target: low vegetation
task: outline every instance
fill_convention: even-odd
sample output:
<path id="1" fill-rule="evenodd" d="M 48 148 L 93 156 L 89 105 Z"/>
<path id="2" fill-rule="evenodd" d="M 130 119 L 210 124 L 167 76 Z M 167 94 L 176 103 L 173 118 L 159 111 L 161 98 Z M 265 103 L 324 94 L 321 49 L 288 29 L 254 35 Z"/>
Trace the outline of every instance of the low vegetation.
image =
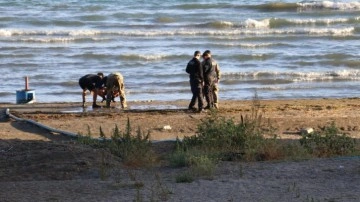
<path id="1" fill-rule="evenodd" d="M 149 139 L 150 135 L 149 133 L 145 133 L 139 128 L 134 132 L 131 127 L 129 118 L 124 132 L 119 129 L 118 126 L 115 126 L 111 139 L 106 139 L 102 129 L 100 126 L 100 138 L 96 139 L 92 138 L 92 134 L 89 130 L 87 136 L 79 135 L 78 142 L 89 145 L 96 148 L 102 148 L 107 149 L 113 154 L 121 158 L 124 164 L 131 167 L 144 167 L 151 166 L 157 160 L 152 149 L 152 144 Z"/>
<path id="2" fill-rule="evenodd" d="M 121 158 L 124 164 L 133 167 L 140 167 L 153 166 L 161 159 L 166 159 L 166 164 L 174 168 L 184 168 L 176 177 L 176 182 L 191 182 L 195 179 L 199 178 L 212 179 L 216 169 L 216 164 L 220 161 L 256 161 L 279 160 L 295 160 L 306 159 L 314 157 L 327 157 L 349 155 L 355 154 L 357 145 L 355 140 L 343 134 L 341 134 L 334 123 L 324 128 L 323 130 L 308 134 L 302 134 L 302 138 L 298 141 L 288 142 L 279 139 L 272 131 L 271 124 L 263 120 L 261 114 L 259 113 L 260 103 L 256 97 L 255 97 L 250 115 L 242 116 L 239 122 L 235 122 L 232 118 L 228 118 L 221 116 L 214 111 L 198 125 L 197 133 L 193 136 L 184 138 L 183 140 L 177 140 L 174 149 L 170 154 L 156 155 L 152 149 L 152 144 L 149 139 L 149 133 L 144 133 L 139 129 L 134 133 L 131 128 L 129 119 L 126 128 L 123 133 L 116 125 L 110 140 L 105 139 L 105 135 L 100 127 L 100 138 L 96 140 L 92 139 L 90 131 L 88 131 L 88 136 L 79 136 L 79 142 L 90 145 L 94 147 L 107 149 L 113 154 Z"/>
<path id="3" fill-rule="evenodd" d="M 342 135 L 336 126 L 334 122 L 330 126 L 326 127 L 323 131 L 307 134 L 303 134 L 301 140 L 300 138 L 300 143 L 308 152 L 314 156 L 321 157 L 327 157 L 343 155 L 350 155 L 355 152 L 355 148 L 356 144 L 355 140 L 343 134 Z"/>

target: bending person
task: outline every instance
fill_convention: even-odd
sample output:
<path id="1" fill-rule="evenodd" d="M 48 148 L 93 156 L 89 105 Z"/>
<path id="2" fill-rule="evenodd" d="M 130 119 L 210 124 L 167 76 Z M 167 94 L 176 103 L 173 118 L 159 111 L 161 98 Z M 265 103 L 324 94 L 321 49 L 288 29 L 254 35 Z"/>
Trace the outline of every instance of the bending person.
<path id="1" fill-rule="evenodd" d="M 123 76 L 118 72 L 117 72 L 109 74 L 106 78 L 106 89 L 107 93 L 106 100 L 106 107 L 110 107 L 110 103 L 112 99 L 112 96 L 116 90 L 117 92 L 118 90 L 120 99 L 121 105 L 121 106 L 123 109 L 127 107 L 125 93 L 125 89 Z"/>
<path id="2" fill-rule="evenodd" d="M 99 108 L 100 106 L 96 104 L 96 101 L 98 93 L 98 89 L 102 87 L 103 83 L 103 73 L 98 73 L 97 75 L 93 74 L 88 74 L 84 76 L 79 79 L 79 84 L 83 91 L 82 92 L 82 106 L 85 107 L 86 98 L 86 91 L 89 90 L 93 95 L 93 102 L 92 107 L 95 108 Z"/>

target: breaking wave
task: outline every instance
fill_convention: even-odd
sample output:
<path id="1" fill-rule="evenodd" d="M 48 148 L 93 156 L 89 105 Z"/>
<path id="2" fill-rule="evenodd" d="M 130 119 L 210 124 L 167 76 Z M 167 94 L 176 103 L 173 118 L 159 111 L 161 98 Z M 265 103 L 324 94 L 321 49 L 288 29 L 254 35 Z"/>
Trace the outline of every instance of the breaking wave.
<path id="1" fill-rule="evenodd" d="M 342 10 L 359 10 L 360 8 L 360 2 L 346 2 L 328 1 L 303 1 L 296 4 L 300 6 L 300 7 L 311 8 L 329 9 Z"/>
<path id="2" fill-rule="evenodd" d="M 25 39 L 20 39 L 23 40 L 35 41 L 39 40 L 45 42 L 57 42 L 55 41 L 63 42 L 75 40 L 74 38 L 63 38 L 58 36 L 74 36 L 80 37 L 80 36 L 88 38 L 88 36 L 93 36 L 97 35 L 99 39 L 101 34 L 105 36 L 110 35 L 120 36 L 139 37 L 147 37 L 170 36 L 188 36 L 192 35 L 209 36 L 222 36 L 245 35 L 263 35 L 276 34 L 280 35 L 289 34 L 299 34 L 322 35 L 347 35 L 352 34 L 355 30 L 355 28 L 351 26 L 352 27 L 330 28 L 305 28 L 283 29 L 242 29 L 220 30 L 211 30 L 189 29 L 165 30 L 140 30 L 118 31 L 85 30 L 57 31 L 51 30 L 47 31 L 25 30 L 14 30 L 0 29 L 0 36 L 57 36 L 53 38 L 37 39 L 33 38 Z M 249 26 L 260 27 L 254 24 L 257 23 L 249 23 L 248 22 Z M 262 26 L 263 27 L 269 26 L 265 22 Z"/>
<path id="3" fill-rule="evenodd" d="M 338 70 L 340 71 L 318 72 L 277 72 L 267 71 L 269 72 L 261 71 L 252 72 L 234 73 L 223 73 L 222 78 L 229 80 L 247 79 L 254 80 L 252 79 L 261 80 L 265 80 L 270 78 L 275 81 L 276 79 L 288 80 L 288 82 L 312 81 L 336 80 L 342 80 L 340 81 L 349 80 L 349 81 L 356 80 L 360 80 L 360 70 Z"/>
<path id="4" fill-rule="evenodd" d="M 269 12 L 282 11 L 296 11 L 299 9 L 323 9 L 344 10 L 360 10 L 360 2 L 352 1 L 354 2 L 348 2 L 328 1 L 300 1 L 302 2 L 295 3 L 291 3 L 275 2 L 258 5 L 248 6 L 251 8 L 258 9 Z"/>

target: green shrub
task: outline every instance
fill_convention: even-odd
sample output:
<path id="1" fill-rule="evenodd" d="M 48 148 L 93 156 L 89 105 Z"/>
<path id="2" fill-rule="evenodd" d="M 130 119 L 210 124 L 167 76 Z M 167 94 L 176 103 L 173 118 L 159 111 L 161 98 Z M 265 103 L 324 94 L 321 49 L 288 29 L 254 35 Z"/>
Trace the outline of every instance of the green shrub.
<path id="1" fill-rule="evenodd" d="M 123 161 L 126 165 L 138 167 L 139 166 L 150 166 L 155 162 L 156 158 L 154 153 L 151 147 L 150 137 L 150 133 L 144 134 L 139 127 L 134 135 L 130 124 L 130 120 L 128 119 L 126 127 L 125 132 L 121 132 L 117 125 L 115 127 L 110 141 L 104 137 L 106 137 L 101 127 L 100 128 L 100 138 L 96 139 L 91 137 L 91 132 L 88 126 L 88 134 L 85 136 L 79 134 L 78 138 L 78 142 L 82 144 L 89 145 L 96 148 L 100 148 L 109 149 L 111 153 L 122 158 Z"/>
<path id="2" fill-rule="evenodd" d="M 116 155 L 122 158 L 124 163 L 129 166 L 135 166 L 133 167 L 144 166 L 149 166 L 153 164 L 155 160 L 155 155 L 151 148 L 151 143 L 149 139 L 150 135 L 149 133 L 145 134 L 140 130 L 140 128 L 136 131 L 136 135 L 133 135 L 131 128 L 129 118 L 127 124 L 124 134 L 121 132 L 117 126 L 115 128 L 113 132 L 112 139 L 108 146 L 111 152 Z"/>
<path id="3" fill-rule="evenodd" d="M 302 160 L 311 158 L 311 153 L 310 155 L 307 149 L 306 149 L 301 145 L 300 145 L 298 141 L 294 142 L 284 142 L 281 148 L 283 159 L 288 160 Z"/>
<path id="4" fill-rule="evenodd" d="M 193 176 L 197 177 L 201 177 L 212 178 L 215 172 L 216 163 L 215 163 L 213 159 L 212 159 L 207 156 L 204 155 L 200 156 L 192 156 L 190 160 L 190 170 Z"/>
<path id="5" fill-rule="evenodd" d="M 247 155 L 255 156 L 258 149 L 263 147 L 265 139 L 261 134 L 261 129 L 260 125 L 261 117 L 255 117 L 241 116 L 241 120 L 239 123 L 235 123 L 232 119 L 227 119 L 224 117 L 219 116 L 215 113 L 214 113 L 198 126 L 198 130 L 196 136 L 185 137 L 181 145 L 184 151 L 192 149 L 201 150 L 209 156 L 216 159 L 227 160 L 232 160 L 243 159 Z"/>
<path id="6" fill-rule="evenodd" d="M 183 150 L 179 149 L 176 149 L 171 155 L 170 153 L 169 162 L 171 167 L 182 167 L 189 166 L 188 155 L 188 153 Z"/>
<path id="7" fill-rule="evenodd" d="M 194 181 L 194 176 L 189 172 L 183 172 L 185 173 L 180 173 L 180 174 L 176 176 L 176 183 L 190 183 Z"/>
<path id="8" fill-rule="evenodd" d="M 189 159 L 189 170 L 177 176 L 176 177 L 176 182 L 178 183 L 182 182 L 181 183 L 185 182 L 188 183 L 192 182 L 196 178 L 201 178 L 212 179 L 214 175 L 216 166 L 216 164 L 214 160 L 206 156 L 202 155 L 203 156 L 190 156 Z"/>
<path id="9" fill-rule="evenodd" d="M 78 142 L 82 144 L 91 146 L 95 148 L 101 148 L 105 147 L 104 140 L 105 142 L 105 136 L 101 136 L 104 135 L 100 126 L 100 139 L 96 139 L 92 137 L 92 134 L 90 130 L 90 129 L 89 125 L 87 129 L 88 131 L 87 135 L 78 134 L 77 141 Z"/>
<path id="10" fill-rule="evenodd" d="M 318 157 L 328 157 L 336 155 L 345 155 L 353 153 L 355 150 L 355 140 L 349 137 L 344 134 L 339 134 L 339 131 L 335 125 L 335 123 L 330 124 L 332 125 L 325 127 L 324 131 L 307 134 L 302 134 L 302 138 L 300 139 L 300 143 L 304 148 L 308 150 L 309 153 Z"/>

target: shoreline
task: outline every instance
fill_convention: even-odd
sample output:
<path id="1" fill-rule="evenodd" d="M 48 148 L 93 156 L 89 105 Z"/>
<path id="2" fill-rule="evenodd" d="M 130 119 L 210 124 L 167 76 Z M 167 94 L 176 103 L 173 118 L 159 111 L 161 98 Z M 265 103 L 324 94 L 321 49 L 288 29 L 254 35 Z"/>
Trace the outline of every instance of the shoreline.
<path id="1" fill-rule="evenodd" d="M 358 100 L 360 103 L 360 97 L 344 97 L 339 98 L 295 98 L 263 99 L 259 98 L 255 99 L 256 98 L 248 99 L 232 99 L 224 100 L 220 99 L 220 104 L 225 103 L 243 102 L 246 103 L 254 101 L 254 100 L 262 102 L 292 102 L 297 101 L 304 102 L 308 101 L 309 103 L 324 100 L 332 101 L 333 100 Z M 157 105 L 175 105 L 178 107 L 186 107 L 190 102 L 191 97 L 188 99 L 170 100 L 166 101 L 158 100 L 143 100 L 127 101 L 129 107 L 133 106 L 142 105 L 146 104 L 150 106 Z M 81 106 L 82 102 L 69 102 L 66 101 L 62 102 L 45 102 L 23 103 L 19 104 L 10 102 L 0 102 L 0 107 L 3 108 L 9 106 L 13 106 L 12 107 L 16 106 L 26 108 L 26 106 L 52 105 L 54 105 L 54 107 L 58 107 L 64 105 L 69 105 L 69 107 Z M 97 104 L 102 105 L 105 109 L 105 101 L 103 102 L 97 102 Z M 87 108 L 91 107 L 91 101 L 86 102 Z M 119 100 L 114 103 L 112 101 L 111 106 L 119 104 Z M 223 107 L 227 108 L 226 106 L 222 106 Z"/>
<path id="2" fill-rule="evenodd" d="M 120 102 L 112 103 L 113 108 L 107 108 L 93 109 L 89 105 L 86 109 L 82 108 L 80 102 L 74 103 L 61 102 L 55 103 L 11 104 L 0 104 L 0 108 L 8 108 L 20 117 L 30 119 L 56 129 L 68 131 L 74 133 L 86 134 L 91 130 L 93 135 L 96 137 L 100 127 L 105 131 L 107 137 L 110 137 L 112 132 L 116 125 L 121 129 L 125 129 L 128 118 L 130 120 L 131 126 L 151 133 L 152 140 L 158 140 L 182 138 L 186 136 L 191 136 L 196 134 L 197 126 L 201 121 L 209 116 L 210 112 L 206 113 L 193 113 L 187 109 L 189 100 L 180 100 L 165 102 L 161 101 L 143 102 L 128 102 L 129 108 L 124 110 L 120 109 Z M 360 98 L 343 98 L 341 99 L 314 99 L 270 100 L 222 100 L 217 115 L 236 121 L 240 120 L 241 116 L 250 116 L 254 108 L 254 104 L 259 104 L 256 108 L 258 114 L 262 116 L 262 121 L 271 123 L 272 127 L 276 129 L 275 132 L 280 138 L 293 139 L 298 139 L 300 135 L 295 135 L 303 128 L 311 128 L 318 130 L 334 122 L 340 131 L 354 138 L 360 138 Z M 169 125 L 171 129 L 167 129 Z"/>

